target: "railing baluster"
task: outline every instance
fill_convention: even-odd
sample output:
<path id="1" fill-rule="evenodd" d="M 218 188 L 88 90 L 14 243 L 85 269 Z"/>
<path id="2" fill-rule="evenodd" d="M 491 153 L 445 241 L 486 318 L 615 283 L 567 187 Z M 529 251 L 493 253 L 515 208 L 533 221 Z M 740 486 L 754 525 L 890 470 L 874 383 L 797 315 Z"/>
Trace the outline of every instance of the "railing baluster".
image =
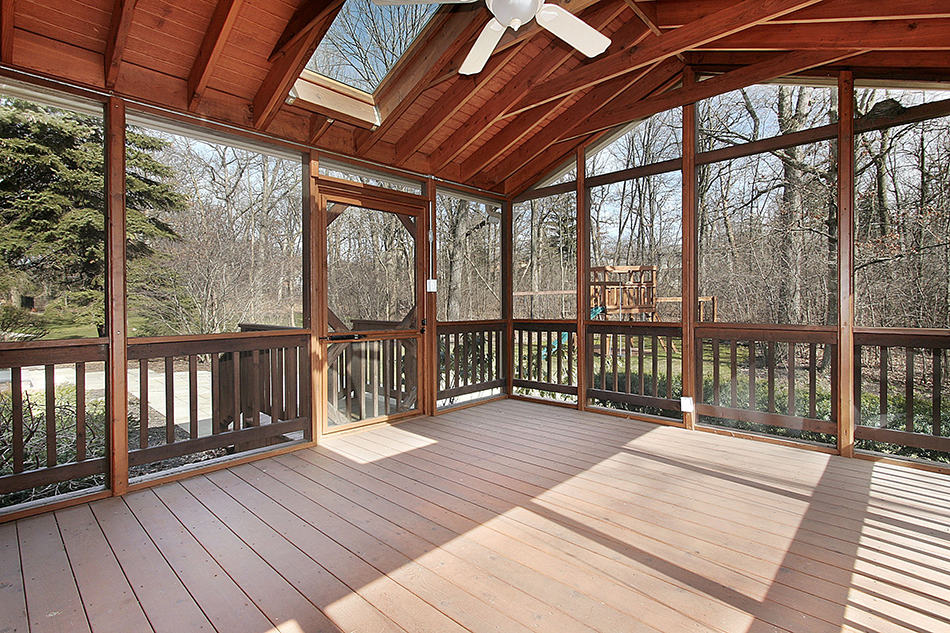
<path id="1" fill-rule="evenodd" d="M 57 450 L 55 396 L 55 365 L 45 365 L 45 401 L 46 451 L 46 457 L 47 467 L 54 467 L 57 463 Z"/>
<path id="2" fill-rule="evenodd" d="M 623 334 L 625 350 L 624 355 L 625 363 L 624 361 L 625 369 L 625 393 L 631 393 L 631 365 L 632 343 L 630 334 Z"/>
<path id="3" fill-rule="evenodd" d="M 391 385 L 392 379 L 391 375 L 392 371 L 392 341 L 384 341 L 382 349 L 383 355 L 383 362 L 382 366 L 383 374 L 384 396 L 384 411 L 387 416 L 391 413 L 391 400 L 392 394 Z"/>
<path id="4" fill-rule="evenodd" d="M 659 397 L 658 386 L 658 337 L 653 334 L 652 339 L 651 355 L 652 357 L 652 392 L 655 397 Z"/>
<path id="5" fill-rule="evenodd" d="M 887 428 L 888 424 L 888 411 L 889 405 L 888 401 L 889 385 L 889 348 L 885 346 L 879 346 L 880 377 L 879 384 L 879 405 L 880 427 Z"/>
<path id="6" fill-rule="evenodd" d="M 775 412 L 775 345 L 773 341 L 768 341 L 767 346 L 767 369 L 768 391 L 768 410 L 771 414 Z"/>
<path id="7" fill-rule="evenodd" d="M 713 394 L 712 392 L 714 406 L 720 406 L 720 340 L 717 338 L 713 338 L 712 341 L 713 371 Z"/>
<path id="8" fill-rule="evenodd" d="M 915 351 L 913 347 L 905 347 L 905 430 L 911 433 L 915 431 L 914 410 L 914 359 Z"/>
<path id="9" fill-rule="evenodd" d="M 666 353 L 666 369 L 667 399 L 672 399 L 672 381 L 673 353 L 673 345 L 671 336 L 666 336 L 666 342 L 667 346 Z M 700 363 L 697 374 L 702 375 L 702 367 Z"/>
<path id="10" fill-rule="evenodd" d="M 172 445 L 175 441 L 174 394 L 174 361 L 173 357 L 165 357 L 164 361 L 165 381 L 165 411 L 166 443 Z"/>
<path id="11" fill-rule="evenodd" d="M 816 418 L 817 398 L 817 343 L 810 343 L 809 348 L 809 417 Z"/>
<path id="12" fill-rule="evenodd" d="M 454 338 L 453 354 L 454 368 L 453 387 L 459 387 L 463 385 L 460 382 L 460 366 L 461 358 L 459 338 L 459 333 L 455 333 Z"/>
<path id="13" fill-rule="evenodd" d="M 619 342 L 616 334 L 609 334 L 609 344 L 611 351 L 611 371 L 613 379 L 613 391 L 619 391 L 619 375 L 618 352 Z"/>
<path id="14" fill-rule="evenodd" d="M 863 418 L 862 393 L 863 395 L 863 348 L 859 345 L 855 345 L 854 348 L 854 395 L 854 405 L 856 409 L 856 419 L 854 423 L 858 425 L 862 424 Z"/>
<path id="15" fill-rule="evenodd" d="M 11 370 L 11 379 L 12 413 L 13 427 L 12 431 L 13 439 L 13 473 L 19 473 L 24 471 L 24 434 L 22 376 L 20 367 L 13 367 Z"/>
<path id="16" fill-rule="evenodd" d="M 242 418 L 243 408 L 241 400 L 242 396 L 241 381 L 241 367 L 240 352 L 234 351 L 232 355 L 233 377 L 232 381 L 233 395 L 234 396 L 232 413 L 233 415 L 232 430 L 238 430 L 242 428 Z"/>
<path id="17" fill-rule="evenodd" d="M 139 386 L 139 415 L 140 419 L 139 430 L 139 447 L 143 449 L 148 447 L 149 406 L 148 405 L 148 359 L 141 359 L 139 362 L 139 371 L 140 375 Z"/>
<path id="18" fill-rule="evenodd" d="M 638 335 L 638 369 L 639 389 L 638 393 L 645 396 L 644 356 L 644 335 Z"/>
<path id="19" fill-rule="evenodd" d="M 749 386 L 749 410 L 756 410 L 756 343 L 754 340 L 750 340 L 748 344 L 749 370 L 748 380 Z"/>
<path id="20" fill-rule="evenodd" d="M 552 334 L 549 329 L 546 333 L 546 346 L 545 350 L 546 360 L 546 381 L 551 384 L 552 381 L 552 365 L 553 361 L 552 356 Z"/>
<path id="21" fill-rule="evenodd" d="M 933 358 L 932 377 L 932 435 L 941 436 L 941 392 L 942 388 L 941 357 L 941 350 L 937 349 L 932 349 Z"/>
<path id="22" fill-rule="evenodd" d="M 215 435 L 220 432 L 222 424 L 222 401 L 221 396 L 220 357 L 218 353 L 211 353 L 212 410 L 212 434 Z"/>
<path id="23" fill-rule="evenodd" d="M 264 359 L 262 363 L 262 369 L 264 373 L 262 377 L 262 382 L 265 387 L 265 398 L 263 402 L 263 407 L 271 418 L 272 423 L 282 418 L 281 397 L 284 391 L 283 387 L 284 379 L 278 366 L 278 359 L 283 350 L 279 348 L 271 348 L 264 351 Z"/>
<path id="24" fill-rule="evenodd" d="M 260 351 L 256 349 L 252 351 L 251 381 L 252 385 L 251 410 L 251 425 L 255 427 L 260 426 L 261 400 L 261 391 L 260 386 L 262 383 L 262 377 Z"/>
<path id="25" fill-rule="evenodd" d="M 731 408 L 737 408 L 738 404 L 738 390 L 737 392 L 738 381 L 737 340 L 730 340 L 730 382 Z"/>
<path id="26" fill-rule="evenodd" d="M 375 341 L 370 344 L 369 355 L 370 377 L 371 390 L 370 395 L 372 402 L 372 417 L 379 417 L 379 355 L 379 342 Z"/>
<path id="27" fill-rule="evenodd" d="M 568 338 L 567 374 L 568 372 L 567 381 L 568 385 L 574 384 L 574 374 L 575 352 L 576 335 L 572 336 L 570 332 L 567 332 Z"/>
<path id="28" fill-rule="evenodd" d="M 606 367 L 606 349 L 607 335 L 602 333 L 597 334 L 599 341 L 599 389 L 606 389 L 605 381 Z"/>
<path id="29" fill-rule="evenodd" d="M 795 375 L 796 369 L 796 357 L 797 345 L 793 342 L 788 342 L 787 376 L 788 380 L 787 393 L 787 414 L 793 416 L 797 416 L 796 405 L 796 379 Z"/>
<path id="30" fill-rule="evenodd" d="M 76 462 L 83 461 L 86 459 L 86 412 L 85 363 L 79 362 L 75 364 L 76 387 L 76 435 L 75 439 L 76 447 Z"/>
<path id="31" fill-rule="evenodd" d="M 191 439 L 198 439 L 198 376 L 197 355 L 189 355 L 189 393 L 190 417 L 189 434 Z"/>
<path id="32" fill-rule="evenodd" d="M 298 348 L 294 347 L 289 347 L 282 350 L 285 360 L 284 364 L 283 381 L 286 394 L 284 398 L 284 407 L 286 411 L 286 419 L 296 419 L 298 416 L 298 383 L 299 377 Z M 282 377 L 278 376 L 279 382 Z"/>

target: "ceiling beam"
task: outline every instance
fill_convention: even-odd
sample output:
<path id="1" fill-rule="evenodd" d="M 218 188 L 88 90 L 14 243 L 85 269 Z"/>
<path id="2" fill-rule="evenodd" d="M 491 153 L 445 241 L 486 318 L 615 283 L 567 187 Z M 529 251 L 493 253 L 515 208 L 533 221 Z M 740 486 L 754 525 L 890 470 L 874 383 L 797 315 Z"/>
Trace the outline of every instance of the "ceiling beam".
<path id="1" fill-rule="evenodd" d="M 533 164 L 513 175 L 501 184 L 501 189 L 508 196 L 513 198 L 522 194 L 537 183 L 543 178 L 549 176 L 553 170 L 573 159 L 579 147 L 587 145 L 596 141 L 601 135 L 591 135 L 591 136 L 555 145 L 549 151 L 552 157 L 550 161 L 546 161 L 542 164 Z"/>
<path id="2" fill-rule="evenodd" d="M 537 86 L 517 104 L 513 111 L 521 111 L 596 85 L 696 47 L 816 3 L 821 0 L 744 0 L 739 3 L 719 11 L 648 41 L 635 49 L 622 51 L 597 58 L 565 76 L 556 78 Z"/>
<path id="3" fill-rule="evenodd" d="M 923 20 L 901 20 L 819 23 L 787 25 L 761 25 L 731 36 L 720 39 L 697 48 L 697 50 L 828 50 L 855 47 L 877 50 L 950 50 L 950 17 Z"/>
<path id="4" fill-rule="evenodd" d="M 104 56 L 104 68 L 105 86 L 111 90 L 115 86 L 126 45 L 133 18 L 134 10 L 138 0 L 114 0 L 109 33 L 107 38 Z"/>
<path id="5" fill-rule="evenodd" d="M 361 134 L 357 140 L 357 153 L 362 154 L 369 152 L 390 130 L 422 93 L 426 91 L 434 78 L 461 50 L 466 49 L 476 38 L 491 16 L 483 5 L 463 10 L 444 9 L 424 30 L 376 92 L 376 101 L 382 122 L 375 131 Z M 403 162 L 411 156 L 402 156 Z"/>
<path id="6" fill-rule="evenodd" d="M 463 180 L 467 180 L 504 155 L 514 155 L 518 153 L 514 146 L 532 134 L 536 128 L 550 112 L 552 107 L 559 107 L 564 101 L 551 101 L 538 108 L 513 118 L 505 128 L 466 158 L 461 167 L 460 175 Z M 597 86 L 586 94 L 567 112 L 559 116 L 556 123 L 546 127 L 562 130 L 574 125 L 567 120 L 577 115 L 588 116 L 625 90 L 649 72 L 651 68 L 645 68 L 640 72 L 622 76 L 613 81 Z M 645 36 L 652 37 L 648 34 L 647 27 L 638 20 L 634 19 L 626 22 L 615 32 L 614 37 L 619 42 L 637 41 Z M 667 67 L 676 68 L 671 74 L 679 72 L 684 64 L 674 59 Z M 540 135 L 551 134 L 550 130 L 541 130 Z"/>
<path id="7" fill-rule="evenodd" d="M 274 63 L 278 57 L 286 54 L 297 46 L 303 38 L 307 37 L 313 28 L 324 21 L 328 11 L 333 11 L 334 16 L 340 7 L 334 8 L 338 3 L 333 0 L 304 0 L 295 12 L 284 29 L 268 58 L 268 62 Z"/>
<path id="8" fill-rule="evenodd" d="M 326 133 L 335 121 L 333 119 L 321 114 L 313 114 L 310 119 L 310 124 L 308 138 L 310 145 L 316 145 L 325 132 Z"/>
<path id="9" fill-rule="evenodd" d="M 486 103 L 482 105 L 476 113 L 465 122 L 464 133 L 454 135 L 433 152 L 430 157 L 431 171 L 437 173 L 480 139 L 483 133 L 491 127 L 512 105 L 529 93 L 534 84 L 547 78 L 569 60 L 574 58 L 576 51 L 563 47 L 546 49 L 518 72 L 505 87 L 490 97 Z M 594 28 L 600 30 L 604 28 L 626 10 L 622 5 L 618 7 L 597 7 L 589 14 L 582 17 Z M 611 46 L 615 51 L 635 44 L 638 40 L 627 42 L 614 42 Z M 641 37 L 649 32 L 643 27 Z"/>
<path id="10" fill-rule="evenodd" d="M 878 2 L 871 2 L 867 0 L 827 0 L 823 2 L 782 16 L 769 21 L 778 24 L 818 22 L 840 22 L 869 20 L 920 19 L 943 17 L 950 17 L 950 7 L 947 3 L 934 0 L 890 0 Z M 655 17 L 659 28 L 665 30 L 679 27 L 696 20 L 702 19 L 715 12 L 733 5 L 735 0 L 665 0 L 655 3 Z"/>
<path id="11" fill-rule="evenodd" d="M 843 51 L 798 51 L 780 54 L 761 62 L 701 81 L 690 87 L 685 87 L 635 103 L 622 99 L 615 100 L 593 116 L 588 117 L 573 129 L 562 132 L 560 139 L 564 139 L 608 129 L 648 117 L 654 114 L 748 86 L 782 77 L 858 55 L 864 51 L 847 50 Z"/>
<path id="12" fill-rule="evenodd" d="M 414 123 L 396 143 L 397 157 L 405 161 L 424 146 L 441 127 L 450 119 L 474 96 L 482 89 L 522 50 L 522 46 L 516 46 L 501 54 L 493 55 L 484 69 L 476 75 L 466 76 L 459 75 L 457 80 L 444 92 L 419 120 Z"/>
<path id="13" fill-rule="evenodd" d="M 307 34 L 297 41 L 295 45 L 289 48 L 276 59 L 253 100 L 253 126 L 262 130 L 271 123 L 315 50 L 325 35 L 337 13 L 342 6 L 344 0 L 333 0 L 325 5 L 321 20 L 315 23 Z"/>
<path id="14" fill-rule="evenodd" d="M 244 0 L 218 0 L 216 7 L 201 44 L 198 54 L 190 72 L 188 82 L 188 106 L 191 111 L 197 106 L 207 86 L 211 73 L 223 50 L 237 17 Z"/>
<path id="15" fill-rule="evenodd" d="M 600 109 L 609 105 L 612 100 L 621 101 L 629 105 L 674 85 L 678 81 L 684 66 L 678 59 L 667 59 L 632 75 L 626 75 L 597 86 L 582 97 L 564 113 L 558 117 L 557 122 L 547 125 L 518 147 L 503 148 L 495 144 L 495 138 L 488 142 L 492 149 L 480 148 L 479 152 L 486 150 L 476 161 L 470 160 L 463 164 L 463 177 L 472 177 L 490 163 L 485 161 L 490 157 L 502 159 L 481 175 L 478 182 L 490 185 L 506 180 L 519 170 L 547 152 L 554 145 L 563 140 L 564 132 L 576 129 Z M 475 171 L 465 172 L 466 166 Z M 569 139 L 580 135 L 569 135 Z M 471 158 L 476 158 L 477 152 Z"/>

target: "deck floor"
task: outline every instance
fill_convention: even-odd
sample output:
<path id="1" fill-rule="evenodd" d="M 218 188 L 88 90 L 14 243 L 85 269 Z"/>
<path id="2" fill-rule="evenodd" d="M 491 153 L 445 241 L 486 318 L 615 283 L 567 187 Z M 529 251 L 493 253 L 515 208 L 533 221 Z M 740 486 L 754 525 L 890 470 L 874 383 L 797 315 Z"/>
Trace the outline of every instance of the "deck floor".
<path id="1" fill-rule="evenodd" d="M 322 446 L 103 501 L 0 525 L 0 631 L 228 632 L 239 633 L 344 631 L 445 633 L 458 632 L 701 632 L 950 631 L 950 477 L 779 446 L 516 401 L 499 402 L 327 440 Z"/>

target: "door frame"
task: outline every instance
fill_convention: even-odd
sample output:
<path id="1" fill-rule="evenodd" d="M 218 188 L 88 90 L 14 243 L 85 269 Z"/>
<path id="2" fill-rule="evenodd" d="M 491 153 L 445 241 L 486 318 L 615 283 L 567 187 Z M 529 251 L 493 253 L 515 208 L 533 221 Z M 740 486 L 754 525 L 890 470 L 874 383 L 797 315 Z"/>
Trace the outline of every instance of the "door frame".
<path id="1" fill-rule="evenodd" d="M 425 283 L 428 263 L 427 246 L 429 203 L 428 198 L 394 190 L 390 190 L 331 179 L 314 177 L 316 206 L 314 232 L 317 273 L 313 281 L 316 298 L 316 312 L 313 316 L 314 338 L 318 347 L 318 365 L 314 374 L 319 377 L 319 385 L 314 385 L 313 393 L 318 402 L 320 435 L 328 435 L 369 425 L 389 423 L 402 418 L 420 415 L 424 412 L 429 386 L 426 381 L 427 335 Z M 416 325 L 412 329 L 359 331 L 366 341 L 401 339 L 415 339 L 417 344 L 416 373 L 417 392 L 415 409 L 339 425 L 330 426 L 327 381 L 329 373 L 328 349 L 332 342 L 327 338 L 335 334 L 347 335 L 353 332 L 330 332 L 328 322 L 328 265 L 327 261 L 328 207 L 330 203 L 340 203 L 362 208 L 411 217 L 415 220 L 414 249 L 414 261 Z"/>

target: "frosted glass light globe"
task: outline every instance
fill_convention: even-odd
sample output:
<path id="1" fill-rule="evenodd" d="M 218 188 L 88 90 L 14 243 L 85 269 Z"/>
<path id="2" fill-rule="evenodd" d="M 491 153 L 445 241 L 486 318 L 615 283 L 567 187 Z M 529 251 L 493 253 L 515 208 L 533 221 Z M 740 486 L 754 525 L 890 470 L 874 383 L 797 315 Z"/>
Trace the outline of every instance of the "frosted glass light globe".
<path id="1" fill-rule="evenodd" d="M 534 18 L 543 3 L 544 0 L 487 0 L 486 4 L 499 23 L 516 30 L 522 25 Z"/>

